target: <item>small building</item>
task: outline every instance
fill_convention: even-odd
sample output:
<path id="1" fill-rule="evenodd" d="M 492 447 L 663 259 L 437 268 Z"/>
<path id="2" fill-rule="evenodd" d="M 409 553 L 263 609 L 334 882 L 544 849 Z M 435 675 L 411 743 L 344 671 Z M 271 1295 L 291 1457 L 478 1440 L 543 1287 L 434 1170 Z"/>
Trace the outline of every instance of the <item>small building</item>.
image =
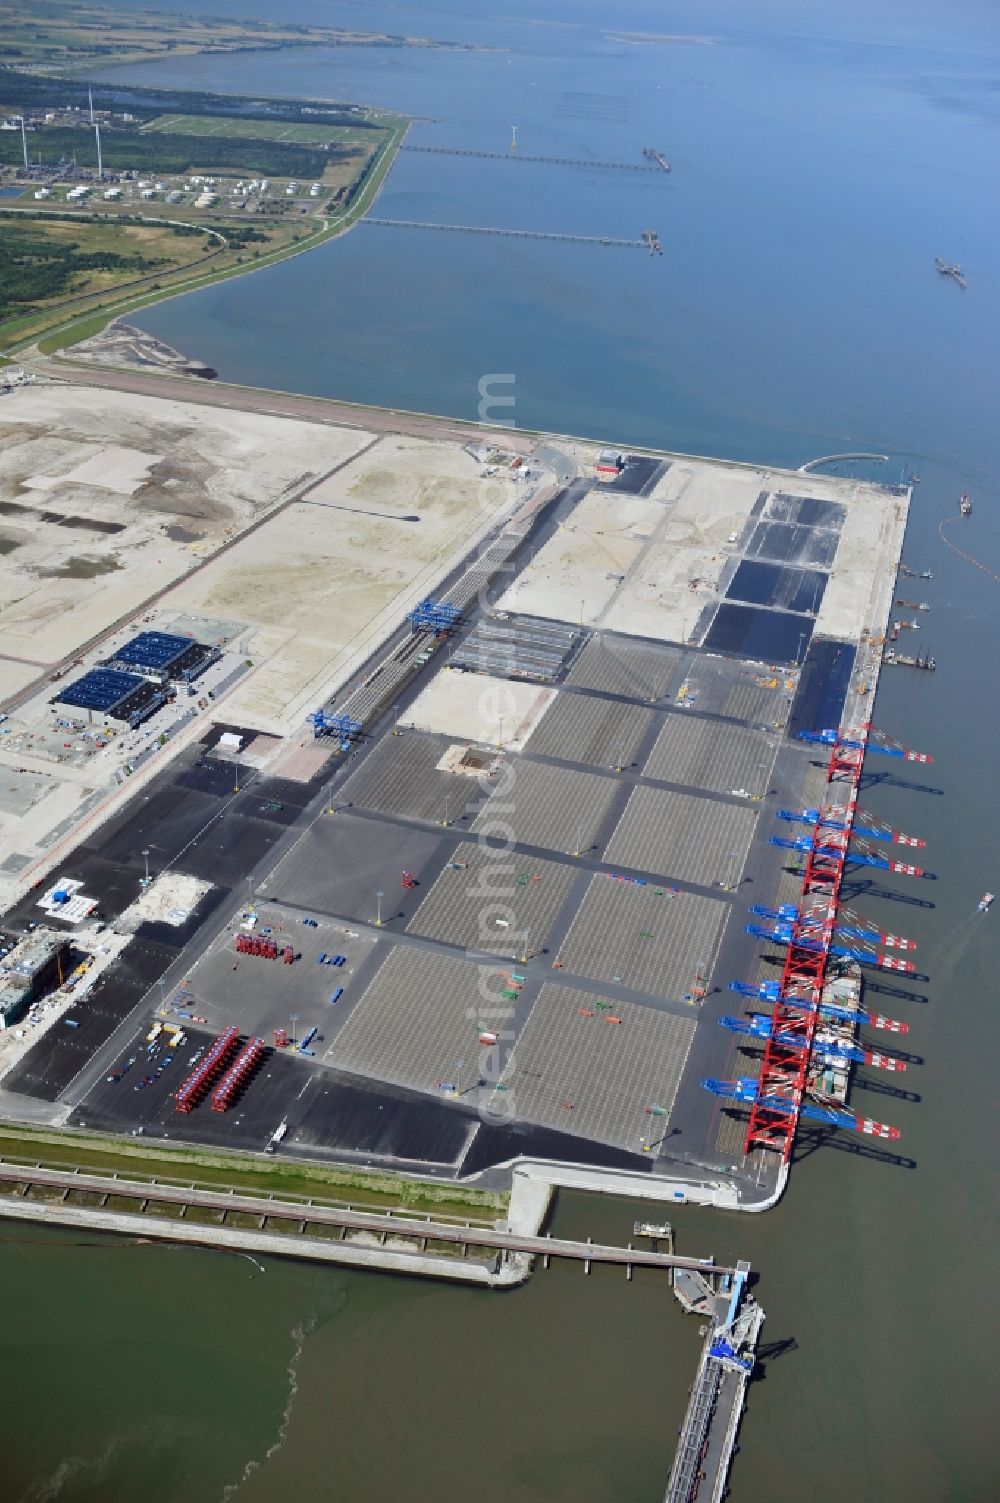
<path id="1" fill-rule="evenodd" d="M 61 984 L 69 949 L 68 937 L 41 927 L 25 937 L 0 963 L 0 1031 L 17 1021 L 37 997 L 55 984 Z"/>
<path id="2" fill-rule="evenodd" d="M 53 706 L 64 704 L 92 712 L 97 711 L 102 717 L 124 723 L 134 728 L 158 710 L 165 702 L 167 697 L 160 685 L 138 674 L 120 671 L 105 666 L 90 671 L 62 690 L 49 703 Z"/>
<path id="3" fill-rule="evenodd" d="M 51 919 L 56 919 L 63 923 L 75 925 L 90 917 L 98 909 L 98 900 L 83 893 L 83 884 L 80 880 L 60 877 L 39 898 L 36 905 Z"/>
<path id="4" fill-rule="evenodd" d="M 187 683 L 192 681 L 221 656 L 218 650 L 204 645 L 188 637 L 156 631 L 147 631 L 139 634 L 121 647 L 108 662 L 107 667 L 140 674 L 162 685 L 171 681 Z"/>
<path id="5" fill-rule="evenodd" d="M 624 467 L 624 457 L 622 453 L 611 450 L 602 450 L 599 454 L 595 466 L 596 471 L 600 474 L 610 476 L 618 476 Z"/>

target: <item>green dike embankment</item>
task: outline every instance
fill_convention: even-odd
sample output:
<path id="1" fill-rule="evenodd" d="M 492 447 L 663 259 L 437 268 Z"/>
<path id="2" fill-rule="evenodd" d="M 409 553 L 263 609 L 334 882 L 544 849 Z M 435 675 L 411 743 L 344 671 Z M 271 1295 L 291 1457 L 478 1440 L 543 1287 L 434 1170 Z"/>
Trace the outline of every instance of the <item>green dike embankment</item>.
<path id="1" fill-rule="evenodd" d="M 516 1286 L 531 1275 L 532 1257 L 506 1250 L 503 1231 L 506 1197 L 387 1175 L 177 1148 L 107 1138 L 85 1133 L 31 1129 L 7 1124 L 0 1129 L 0 1217 L 41 1226 L 113 1234 L 140 1242 L 165 1241 L 253 1256 L 266 1255 L 499 1288 Z"/>
<path id="2" fill-rule="evenodd" d="M 487 1225 L 506 1213 L 510 1197 L 504 1192 L 491 1192 L 382 1172 L 244 1153 L 222 1153 L 176 1143 L 172 1145 L 69 1129 L 47 1129 L 0 1123 L 0 1158 L 7 1163 L 112 1175 L 170 1185 L 256 1194 L 271 1194 L 287 1202 L 298 1198 L 326 1204 L 425 1214 L 432 1211 L 437 1219 L 473 1220 Z"/>
<path id="3" fill-rule="evenodd" d="M 390 171 L 411 122 L 407 120 L 395 124 L 372 160 L 351 205 L 336 215 L 319 218 L 315 228 L 298 240 L 239 264 L 207 272 L 195 269 L 189 277 L 182 276 L 165 286 L 110 297 L 103 305 L 72 316 L 40 336 L 36 333 L 9 342 L 4 352 L 8 358 L 35 346 L 42 354 L 51 355 L 98 334 L 112 321 L 171 298 L 202 290 L 222 281 L 260 271 L 307 252 L 353 228 L 373 206 Z M 217 229 L 224 235 L 226 226 L 221 222 Z"/>

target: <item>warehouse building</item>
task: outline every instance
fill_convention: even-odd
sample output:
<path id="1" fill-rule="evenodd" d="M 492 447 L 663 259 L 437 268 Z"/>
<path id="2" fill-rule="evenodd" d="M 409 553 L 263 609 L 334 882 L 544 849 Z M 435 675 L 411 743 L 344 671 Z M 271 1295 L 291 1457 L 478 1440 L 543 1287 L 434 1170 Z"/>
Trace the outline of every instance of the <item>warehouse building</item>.
<path id="1" fill-rule="evenodd" d="M 96 711 L 102 718 L 124 723 L 134 728 L 152 715 L 165 703 L 167 696 L 160 685 L 139 674 L 103 667 L 86 672 L 77 680 L 63 689 L 50 701 L 50 705 L 67 705 L 92 713 Z"/>
<path id="2" fill-rule="evenodd" d="M 174 682 L 191 682 L 221 656 L 218 650 L 204 645 L 188 637 L 155 631 L 146 631 L 138 635 L 122 646 L 109 661 L 108 666 L 139 674 L 161 683 Z"/>

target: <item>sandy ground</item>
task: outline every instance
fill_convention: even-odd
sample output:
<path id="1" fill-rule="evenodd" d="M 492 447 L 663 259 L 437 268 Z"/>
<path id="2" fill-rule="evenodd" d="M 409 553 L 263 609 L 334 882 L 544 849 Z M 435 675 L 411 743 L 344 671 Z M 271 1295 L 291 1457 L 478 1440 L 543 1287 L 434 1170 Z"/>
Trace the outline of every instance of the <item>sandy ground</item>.
<path id="1" fill-rule="evenodd" d="M 661 510 L 643 499 L 595 490 L 584 498 L 552 539 L 540 551 L 498 602 L 501 609 L 589 625 L 597 624 L 619 586 L 620 580 L 634 565 L 661 518 Z"/>
<path id="2" fill-rule="evenodd" d="M 654 639 L 681 642 L 691 639 L 703 610 L 717 600 L 724 570 L 748 539 L 750 512 L 763 489 L 845 504 L 847 513 L 816 628 L 816 634 L 857 641 L 860 625 L 872 616 L 871 602 L 880 583 L 879 560 L 886 557 L 887 540 L 902 515 L 903 503 L 876 486 L 840 478 L 766 471 L 693 460 L 676 460 L 646 500 L 600 491 L 591 492 L 502 598 L 500 606 L 548 618 L 585 623 Z"/>
<path id="3" fill-rule="evenodd" d="M 889 540 L 905 514 L 905 501 L 890 501 L 870 485 L 855 482 L 848 493 L 831 489 L 825 493 L 831 499 L 846 501 L 848 507 L 837 553 L 817 620 L 816 633 L 857 642 L 861 626 L 878 616 L 872 603 L 863 612 L 858 606 L 867 598 L 871 601 L 877 592 L 879 576 L 875 566 L 879 559 L 895 558 L 895 549 L 889 552 Z M 802 490 L 798 494 L 817 494 L 822 497 L 824 493 Z"/>
<path id="4" fill-rule="evenodd" d="M 556 696 L 556 690 L 525 683 L 506 682 L 484 674 L 444 670 L 436 675 L 410 708 L 401 724 L 419 729 L 453 736 L 463 741 L 482 742 L 515 751 L 520 751 Z"/>
<path id="5" fill-rule="evenodd" d="M 11 661 L 0 658 L 0 700 L 13 695 L 30 683 L 37 675 L 39 670 L 36 665 Z M 6 579 L 3 588 L 5 592 L 8 587 Z M 0 562 L 0 569 L 5 568 Z"/>
<path id="6" fill-rule="evenodd" d="M 249 671 L 219 701 L 206 701 L 193 722 L 155 758 L 156 765 L 197 734 L 213 712 L 279 739 L 260 749 L 288 761 L 289 776 L 310 777 L 329 749 L 302 745 L 304 714 L 327 700 L 418 602 L 500 520 L 531 501 L 534 488 L 502 474 L 488 478 L 454 437 L 373 435 L 362 427 L 85 386 L 40 384 L 16 389 L 0 410 L 0 547 L 4 546 L 0 594 L 0 697 L 37 687 L 0 729 L 0 900 L 12 897 L 73 837 L 73 816 L 100 823 L 146 778 L 147 769 L 117 786 L 123 769 L 194 703 L 183 696 L 136 733 L 93 725 L 110 743 L 99 751 L 82 726 L 57 728 L 48 703 L 58 683 L 60 688 L 147 624 L 227 646 L 224 658 L 197 683 L 201 699 L 248 659 Z"/>
<path id="7" fill-rule="evenodd" d="M 386 438 L 349 466 L 170 592 L 163 604 L 197 614 L 223 615 L 255 629 L 250 655 L 264 664 L 249 685 L 234 696 L 230 713 L 242 724 L 284 735 L 298 727 L 305 713 L 323 703 L 463 554 L 524 495 L 524 488 L 503 476 L 485 479 L 472 459 L 456 445 L 409 438 Z"/>
<path id="8" fill-rule="evenodd" d="M 170 400 L 77 387 L 36 385 L 16 388 L 0 409 L 0 536 L 16 545 L 4 557 L 4 587 L 0 600 L 0 649 L 7 659 L 54 665 L 122 615 L 139 610 L 148 598 L 285 499 L 358 451 L 370 440 L 367 433 L 231 411 L 205 410 Z"/>
<path id="9" fill-rule="evenodd" d="M 602 617 L 601 624 L 625 633 L 685 642 L 694 628 L 699 612 L 713 595 L 732 546 L 726 539 L 741 532 L 766 478 L 764 472 L 729 469 L 721 466 L 677 463 L 654 491 L 653 500 L 666 503 L 664 520 L 631 576 Z"/>
<path id="10" fill-rule="evenodd" d="M 119 933 L 132 933 L 144 922 L 164 923 L 174 926 L 182 925 L 212 884 L 185 873 L 170 871 L 159 875 L 120 916 L 115 927 Z"/>

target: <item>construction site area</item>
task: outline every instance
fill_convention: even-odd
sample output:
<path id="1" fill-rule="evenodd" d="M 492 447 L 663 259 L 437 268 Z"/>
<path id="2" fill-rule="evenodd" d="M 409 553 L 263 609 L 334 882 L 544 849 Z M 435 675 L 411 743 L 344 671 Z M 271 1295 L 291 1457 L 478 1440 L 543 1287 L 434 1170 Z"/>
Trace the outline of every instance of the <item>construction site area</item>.
<path id="1" fill-rule="evenodd" d="M 106 818 L 136 784 L 205 732 L 224 700 L 226 718 L 258 736 L 258 758 L 266 747 L 278 766 L 317 764 L 308 748 L 297 758 L 305 713 L 337 690 L 396 628 L 406 611 L 488 531 L 535 492 L 548 473 L 508 450 L 487 466 L 456 442 L 395 435 L 74 385 L 36 381 L 10 388 L 0 406 L 0 542 L 6 586 L 0 606 L 0 907 L 5 906 L 78 838 L 82 823 Z M 155 695 L 147 682 L 155 662 L 116 662 L 144 682 L 92 681 L 87 695 L 73 697 L 73 686 L 90 672 L 102 673 L 142 630 L 200 645 L 207 655 L 196 687 L 186 673 L 182 692 Z M 114 717 L 115 687 L 129 714 Z M 138 701 L 124 702 L 127 689 L 143 689 Z"/>
<path id="2" fill-rule="evenodd" d="M 145 791 L 64 858 L 60 869 L 92 893 L 109 928 L 158 872 L 196 879 L 183 924 L 142 919 L 71 1029 L 50 1028 L 0 1082 L 0 1092 L 51 1104 L 52 1119 L 123 1132 L 400 1165 L 448 1176 L 497 1176 L 519 1154 L 667 1175 L 681 1166 L 723 1175 L 748 1202 L 774 1192 L 781 1157 L 746 1150 L 746 1100 L 701 1085 L 756 1077 L 767 1040 L 770 991 L 783 967 L 783 933 L 746 921 L 795 906 L 809 842 L 771 839 L 827 799 L 827 737 L 869 722 L 909 502 L 905 488 L 664 456 L 623 456 L 610 469 L 581 444 L 564 449 L 561 485 L 553 442 L 528 447 L 529 485 L 478 472 L 462 449 L 398 439 L 332 432 L 322 465 L 310 451 L 309 493 L 172 593 L 175 611 L 212 613 L 274 643 L 275 668 L 241 689 L 151 776 Z M 749 1022 L 733 1025 L 730 981 L 761 1000 Z M 377 588 L 362 573 L 399 535 L 398 556 Z M 35 893 L 24 894 L 6 919 L 16 929 L 34 916 Z M 157 1023 L 185 1029 L 182 1051 L 149 1036 Z M 828 1086 L 845 1112 L 848 1072 Z"/>

